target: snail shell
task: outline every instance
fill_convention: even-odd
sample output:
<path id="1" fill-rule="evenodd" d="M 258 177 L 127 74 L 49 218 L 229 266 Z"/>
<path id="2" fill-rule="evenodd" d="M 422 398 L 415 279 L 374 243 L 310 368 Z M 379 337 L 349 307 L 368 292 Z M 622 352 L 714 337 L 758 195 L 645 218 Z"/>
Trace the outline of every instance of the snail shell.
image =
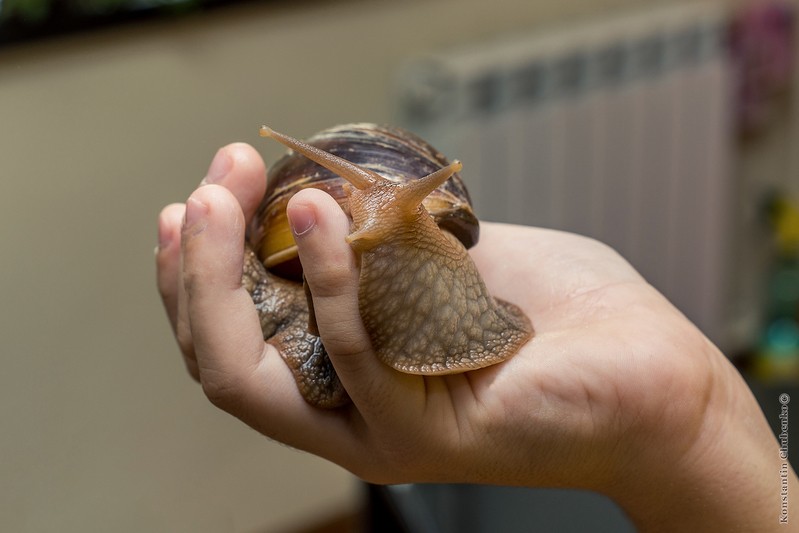
<path id="1" fill-rule="evenodd" d="M 298 153 L 292 151 L 273 164 L 268 173 L 267 191 L 250 227 L 250 239 L 260 259 L 270 271 L 291 279 L 301 279 L 301 272 L 296 247 L 286 215 L 288 200 L 299 190 L 311 187 L 323 190 L 337 200 L 344 210 L 348 212 L 347 182 L 336 174 Z M 402 182 L 428 175 L 449 163 L 444 156 L 419 137 L 401 128 L 364 123 L 337 126 L 318 133 L 307 140 L 308 144 L 338 156 L 396 182 Z M 460 175 L 456 173 L 424 200 L 423 205 L 441 228 L 454 235 L 467 249 L 475 245 L 479 237 L 479 223 L 472 209 L 471 200 Z"/>
<path id="2" fill-rule="evenodd" d="M 516 305 L 491 297 L 466 249 L 477 241 L 479 224 L 471 209 L 469 196 L 458 175 L 460 162 L 447 163 L 443 156 L 416 136 L 397 128 L 356 123 L 326 130 L 305 143 L 263 127 L 261 133 L 288 146 L 295 152 L 279 160 L 269 171 L 269 187 L 249 229 L 243 283 L 251 295 L 259 313 L 265 340 L 278 348 L 294 374 L 301 393 L 309 403 L 322 407 L 337 407 L 348 400 L 316 330 L 311 294 L 301 282 L 301 271 L 285 212 L 289 197 L 302 188 L 318 187 L 335 197 L 352 219 L 352 233 L 346 238 L 360 258 L 359 311 L 377 358 L 400 372 L 429 375 L 462 372 L 495 364 L 513 356 L 534 333 L 528 318 Z"/>

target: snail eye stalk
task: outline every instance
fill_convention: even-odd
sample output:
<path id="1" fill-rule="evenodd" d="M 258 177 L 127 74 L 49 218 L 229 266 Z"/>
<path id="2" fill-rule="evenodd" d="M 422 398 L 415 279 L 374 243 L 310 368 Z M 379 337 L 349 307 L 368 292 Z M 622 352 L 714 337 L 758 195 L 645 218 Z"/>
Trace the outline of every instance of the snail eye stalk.
<path id="1" fill-rule="evenodd" d="M 445 182 L 453 175 L 461 170 L 463 166 L 460 161 L 456 160 L 448 165 L 424 177 L 404 183 L 401 190 L 397 195 L 397 203 L 403 210 L 410 211 L 414 210 L 423 202 L 426 197 Z"/>
<path id="2" fill-rule="evenodd" d="M 313 161 L 344 179 L 357 188 L 363 190 L 375 184 L 388 181 L 387 179 L 372 171 L 354 164 L 349 161 L 284 134 L 278 132 L 264 125 L 259 130 L 259 136 L 271 138 Z"/>

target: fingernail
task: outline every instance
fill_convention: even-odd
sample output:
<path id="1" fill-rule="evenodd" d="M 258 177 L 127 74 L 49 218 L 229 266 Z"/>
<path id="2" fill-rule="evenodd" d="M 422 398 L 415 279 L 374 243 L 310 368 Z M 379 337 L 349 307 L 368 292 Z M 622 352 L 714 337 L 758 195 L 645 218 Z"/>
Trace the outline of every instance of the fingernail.
<path id="1" fill-rule="evenodd" d="M 185 232 L 192 236 L 196 235 L 202 232 L 207 225 L 208 206 L 200 201 L 190 197 L 187 202 L 183 226 Z"/>
<path id="2" fill-rule="evenodd" d="M 223 148 L 218 150 L 211 163 L 206 176 L 203 180 L 203 184 L 217 183 L 223 179 L 228 174 L 232 167 L 233 161 L 226 149 Z"/>
<path id="3" fill-rule="evenodd" d="M 298 205 L 293 205 L 291 209 L 287 210 L 287 214 L 292 231 L 295 236 L 301 236 L 309 232 L 316 225 L 315 213 L 311 207 L 300 204 Z"/>

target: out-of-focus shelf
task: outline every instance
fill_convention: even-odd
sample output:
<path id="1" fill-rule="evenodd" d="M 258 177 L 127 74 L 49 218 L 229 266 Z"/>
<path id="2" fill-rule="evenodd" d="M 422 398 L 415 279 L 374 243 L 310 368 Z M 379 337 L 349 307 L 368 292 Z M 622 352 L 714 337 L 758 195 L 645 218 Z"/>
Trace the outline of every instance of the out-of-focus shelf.
<path id="1" fill-rule="evenodd" d="M 186 16 L 245 3 L 253 3 L 257 0 L 102 0 L 65 2 L 52 0 L 48 2 L 0 2 L 0 50 L 5 47 L 59 36 L 93 31 L 133 23 Z"/>

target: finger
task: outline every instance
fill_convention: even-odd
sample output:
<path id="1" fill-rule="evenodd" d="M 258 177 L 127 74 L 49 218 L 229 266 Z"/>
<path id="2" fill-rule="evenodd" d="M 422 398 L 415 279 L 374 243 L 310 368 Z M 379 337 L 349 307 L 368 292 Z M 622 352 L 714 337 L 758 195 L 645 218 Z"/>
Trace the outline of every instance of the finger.
<path id="1" fill-rule="evenodd" d="M 236 199 L 245 217 L 251 217 L 264 194 L 265 184 L 265 173 L 263 160 L 252 147 L 244 143 L 233 143 L 219 149 L 212 160 L 200 186 L 212 184 L 220 185 L 228 189 Z M 189 372 L 196 380 L 200 380 L 199 369 L 196 358 L 189 317 L 187 297 L 185 286 L 182 282 L 178 284 L 178 299 L 176 325 L 176 335 Z"/>
<path id="2" fill-rule="evenodd" d="M 262 433 L 286 443 L 343 462 L 352 449 L 352 439 L 340 414 L 322 411 L 307 404 L 299 393 L 293 375 L 274 347 L 264 342 L 258 316 L 250 296 L 241 285 L 243 258 L 244 218 L 238 200 L 225 188 L 210 184 L 197 190 L 188 200 L 182 236 L 183 250 L 183 270 L 188 316 L 203 389 L 214 404 L 238 417 Z M 339 446 L 327 449 L 320 443 L 330 438 Z"/>
<path id="3" fill-rule="evenodd" d="M 238 202 L 226 188 L 214 185 L 207 185 L 196 190 L 188 200 L 182 233 L 183 271 L 187 321 L 199 366 L 201 380 L 204 386 L 217 387 L 216 382 L 226 379 L 237 379 L 242 372 L 256 368 L 264 354 L 264 344 L 253 305 L 249 296 L 241 285 L 243 257 L 244 218 Z"/>
<path id="4" fill-rule="evenodd" d="M 176 339 L 184 359 L 189 374 L 196 380 L 200 381 L 199 369 L 197 364 L 191 332 L 188 308 L 187 294 L 183 277 L 183 254 L 181 253 L 180 271 L 177 295 L 177 314 L 175 330 Z M 182 246 L 182 235 L 181 237 L 181 248 Z"/>
<path id="5" fill-rule="evenodd" d="M 411 381 L 418 381 L 418 377 L 399 374 L 380 362 L 374 354 L 358 309 L 358 284 L 359 274 L 356 257 L 345 240 L 350 228 L 349 220 L 335 201 L 328 195 L 316 189 L 306 189 L 298 193 L 288 202 L 287 213 L 297 243 L 304 274 L 312 294 L 318 329 L 340 379 L 359 410 L 366 415 L 385 416 L 386 410 L 391 408 L 398 392 Z"/>
<path id="6" fill-rule="evenodd" d="M 336 203 L 330 196 L 315 189 L 302 190 L 289 201 L 287 213 L 297 243 L 305 277 L 312 292 L 317 319 L 322 321 L 318 326 L 323 330 L 326 349 L 340 358 L 351 356 L 356 357 L 372 352 L 368 336 L 360 320 L 357 297 L 358 283 L 358 269 L 355 255 L 345 240 L 349 230 L 349 221 Z"/>
<path id="7" fill-rule="evenodd" d="M 171 326 L 174 332 L 176 331 L 178 291 L 178 285 L 180 281 L 180 234 L 182 221 L 185 208 L 184 204 L 172 204 L 165 207 L 161 212 L 158 218 L 158 246 L 156 250 L 156 264 L 157 286 Z"/>
<path id="8" fill-rule="evenodd" d="M 265 173 L 263 160 L 254 148 L 244 143 L 234 143 L 219 149 L 212 160 L 208 170 L 200 185 L 217 184 L 227 188 L 236 199 L 246 219 L 252 217 L 264 194 L 265 188 Z M 197 366 L 188 314 L 185 289 L 182 282 L 176 284 L 177 292 L 175 299 L 175 316 L 172 324 L 189 373 L 199 381 L 199 370 Z"/>
<path id="9" fill-rule="evenodd" d="M 266 175 L 264 162 L 259 153 L 251 146 L 245 143 L 233 143 L 219 149 L 215 156 L 201 185 L 214 184 L 223 186 L 231 192 L 240 205 L 246 222 L 251 219 L 264 195 L 266 184 Z"/>
<path id="10" fill-rule="evenodd" d="M 158 222 L 159 244 L 156 250 L 157 284 L 160 295 L 188 372 L 195 380 L 199 380 L 199 376 L 185 310 L 185 297 L 182 278 L 181 235 L 181 228 L 185 210 L 185 204 L 171 204 L 162 210 Z"/>

